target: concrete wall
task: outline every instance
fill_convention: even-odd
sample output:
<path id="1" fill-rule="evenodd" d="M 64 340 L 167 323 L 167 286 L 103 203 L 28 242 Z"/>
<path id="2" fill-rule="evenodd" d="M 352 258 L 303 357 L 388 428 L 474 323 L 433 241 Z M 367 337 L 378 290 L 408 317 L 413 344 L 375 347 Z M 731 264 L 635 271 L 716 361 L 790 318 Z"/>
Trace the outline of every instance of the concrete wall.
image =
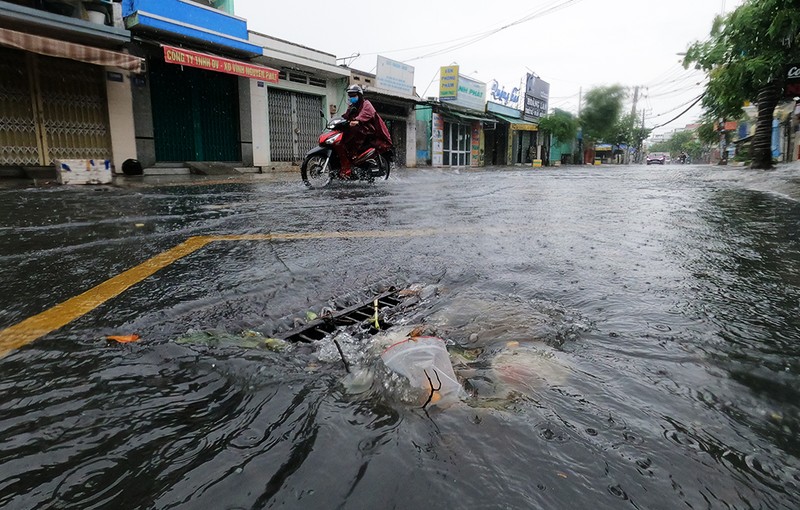
<path id="1" fill-rule="evenodd" d="M 268 90 L 266 83 L 255 80 L 247 80 L 250 106 L 250 127 L 252 146 L 252 164 L 257 167 L 269 165 L 270 161 L 270 151 L 267 98 Z M 242 96 L 239 100 L 243 101 L 246 99 Z"/>
<path id="2" fill-rule="evenodd" d="M 143 75 L 133 76 L 131 85 L 132 97 L 132 107 L 135 132 L 135 143 L 137 158 L 145 168 L 153 166 L 156 162 L 154 136 L 153 117 L 152 112 L 150 90 L 150 81 L 148 75 L 144 74 Z"/>
<path id="3" fill-rule="evenodd" d="M 416 112 L 413 107 L 411 107 L 406 122 L 406 146 L 405 155 L 406 167 L 411 168 L 417 167 L 417 125 Z"/>
<path id="4" fill-rule="evenodd" d="M 115 68 L 106 68 L 107 72 L 116 73 L 112 76 L 122 77 L 122 81 L 106 80 L 110 133 L 112 148 L 112 162 L 116 173 L 121 173 L 122 164 L 126 159 L 137 158 L 133 105 L 133 99 L 130 78 L 130 74 L 126 71 Z"/>

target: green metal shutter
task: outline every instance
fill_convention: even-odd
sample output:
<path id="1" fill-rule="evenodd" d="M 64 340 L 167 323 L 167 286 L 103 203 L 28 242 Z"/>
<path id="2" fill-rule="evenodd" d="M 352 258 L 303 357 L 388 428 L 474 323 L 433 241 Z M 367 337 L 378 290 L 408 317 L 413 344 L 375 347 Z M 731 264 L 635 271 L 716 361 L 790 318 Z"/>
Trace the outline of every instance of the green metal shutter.
<path id="1" fill-rule="evenodd" d="M 238 77 L 226 74 L 199 71 L 203 76 L 198 80 L 202 85 L 199 111 L 201 135 L 203 141 L 202 150 L 202 161 L 225 161 L 230 162 L 241 161 L 241 151 L 240 142 Z"/>
<path id="2" fill-rule="evenodd" d="M 160 62 L 152 62 L 150 77 L 151 101 L 153 112 L 154 138 L 157 161 L 164 162 L 199 161 L 241 161 L 239 125 L 238 77 Z"/>

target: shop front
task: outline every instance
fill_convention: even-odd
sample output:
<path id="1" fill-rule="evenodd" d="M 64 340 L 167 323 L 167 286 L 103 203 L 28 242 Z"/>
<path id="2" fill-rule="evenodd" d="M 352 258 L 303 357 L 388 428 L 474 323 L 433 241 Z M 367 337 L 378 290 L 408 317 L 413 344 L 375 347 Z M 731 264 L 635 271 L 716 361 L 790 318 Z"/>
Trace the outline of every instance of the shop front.
<path id="1" fill-rule="evenodd" d="M 283 162 L 298 165 L 308 150 L 316 146 L 322 123 L 320 112 L 324 111 L 324 96 L 309 94 L 304 92 L 275 88 L 271 88 L 268 95 L 268 109 L 269 123 L 270 161 L 276 163 Z"/>
<path id="2" fill-rule="evenodd" d="M 120 26 L 114 26 L 110 18 L 92 21 L 80 10 L 55 14 L 39 8 L 35 2 L 6 5 L 0 12 L 0 166 L 7 169 L 3 174 L 23 176 L 26 168 L 51 166 L 55 160 L 76 159 L 106 159 L 114 162 L 124 156 L 125 114 L 129 119 L 131 109 L 130 96 L 126 92 L 125 75 L 141 70 L 141 59 L 122 52 L 122 47 L 129 39 L 129 32 Z"/>
<path id="3" fill-rule="evenodd" d="M 485 165 L 484 156 L 484 134 L 486 129 L 493 130 L 496 125 L 496 121 L 477 112 L 458 112 L 449 107 L 433 106 L 432 121 L 431 163 L 433 167 L 441 166 L 481 166 Z"/>
<path id="4" fill-rule="evenodd" d="M 149 76 L 151 101 L 153 116 L 153 141 L 156 162 L 181 162 L 204 161 L 241 162 L 239 94 L 237 76 L 184 65 L 174 65 L 170 60 L 154 57 L 147 60 L 150 64 Z M 170 50 L 171 53 L 181 52 L 185 50 Z"/>
<path id="5" fill-rule="evenodd" d="M 550 85 L 535 74 L 527 73 L 522 118 L 523 124 L 517 124 L 516 130 L 520 131 L 517 143 L 514 147 L 514 164 L 528 164 L 545 165 L 549 164 L 549 141 L 546 137 L 538 138 L 538 121 L 547 114 L 549 106 L 549 91 Z"/>
<path id="6" fill-rule="evenodd" d="M 413 114 L 413 102 L 402 102 L 382 94 L 367 90 L 364 95 L 373 105 L 386 124 L 395 148 L 396 164 L 401 167 L 416 166 L 416 151 L 415 147 L 416 139 L 415 132 L 413 138 L 409 138 L 409 129 L 415 125 L 409 126 L 409 114 Z M 414 143 L 413 152 L 409 152 L 409 146 Z M 413 153 L 413 160 L 408 156 Z"/>
<path id="7" fill-rule="evenodd" d="M 487 136 L 487 161 L 491 157 L 491 164 L 505 165 L 530 164 L 539 158 L 537 143 L 538 139 L 538 127 L 537 123 L 523 119 L 523 112 L 507 106 L 492 102 L 487 102 L 487 113 L 497 120 L 497 128 L 492 136 Z M 488 144 L 491 138 L 492 145 Z"/>
<path id="8" fill-rule="evenodd" d="M 485 162 L 485 131 L 496 129 L 497 120 L 485 113 L 486 84 L 461 75 L 457 65 L 443 66 L 440 71 L 439 100 L 426 102 L 432 109 L 431 149 L 430 153 L 432 166 L 483 166 Z"/>
<path id="9" fill-rule="evenodd" d="M 414 67 L 379 55 L 377 59 L 376 74 L 351 69 L 350 85 L 360 85 L 364 91 L 365 98 L 369 100 L 387 125 L 394 147 L 396 165 L 403 167 L 416 167 L 418 156 L 418 131 L 416 107 L 421 103 L 414 89 Z"/>
<path id="10" fill-rule="evenodd" d="M 504 158 L 502 164 L 520 165 L 527 164 L 531 164 L 535 160 L 540 159 L 537 145 L 538 139 L 538 125 L 532 122 L 526 121 L 521 118 L 498 113 L 491 114 L 498 120 L 498 130 L 506 135 L 504 139 L 507 143 L 503 146 L 497 146 L 497 151 L 502 150 Z M 499 155 L 495 157 L 499 160 L 502 158 Z"/>
<path id="11" fill-rule="evenodd" d="M 143 166 L 183 167 L 198 162 L 218 162 L 240 167 L 252 166 L 252 151 L 249 82 L 274 83 L 278 82 L 278 71 L 252 62 L 252 58 L 261 54 L 261 48 L 247 41 L 246 21 L 235 16 L 223 5 L 213 8 L 202 3 L 176 0 L 134 0 L 125 4 L 124 19 L 136 38 L 131 49 L 147 60 L 147 71 L 135 77 L 133 82 L 136 128 L 136 142 L 138 158 Z M 192 26 L 183 23 L 185 19 L 193 19 Z"/>
<path id="12" fill-rule="evenodd" d="M 538 142 L 538 126 L 532 125 L 512 124 L 512 164 L 517 165 L 531 165 L 534 160 L 540 160 Z"/>
<path id="13" fill-rule="evenodd" d="M 262 55 L 255 58 L 254 62 L 277 69 L 277 81 L 265 83 L 255 82 L 250 84 L 249 93 L 252 118 L 252 143 L 253 161 L 256 166 L 273 169 L 299 165 L 306 153 L 317 145 L 319 135 L 330 118 L 339 114 L 350 74 L 349 70 L 336 65 L 336 59 L 333 55 L 251 31 L 248 40 L 262 49 Z"/>
<path id="14" fill-rule="evenodd" d="M 477 123 L 462 124 L 456 120 L 449 121 L 445 116 L 443 132 L 442 166 L 472 166 L 472 148 L 473 130 L 478 131 Z"/>

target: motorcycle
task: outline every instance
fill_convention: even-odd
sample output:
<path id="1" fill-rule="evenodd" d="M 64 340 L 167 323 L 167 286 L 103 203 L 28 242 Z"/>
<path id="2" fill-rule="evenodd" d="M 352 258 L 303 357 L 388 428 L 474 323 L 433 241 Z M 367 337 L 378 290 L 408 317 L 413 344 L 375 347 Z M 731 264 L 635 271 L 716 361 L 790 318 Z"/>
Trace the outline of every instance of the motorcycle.
<path id="1" fill-rule="evenodd" d="M 344 138 L 350 122 L 342 118 L 334 118 L 327 124 L 326 128 L 319 137 L 318 146 L 308 151 L 301 165 L 301 176 L 304 183 L 310 188 L 323 188 L 335 179 L 347 181 L 361 180 L 371 182 L 378 178 L 388 179 L 391 165 L 394 159 L 392 150 L 381 153 L 375 147 L 368 147 L 351 161 L 344 144 Z"/>

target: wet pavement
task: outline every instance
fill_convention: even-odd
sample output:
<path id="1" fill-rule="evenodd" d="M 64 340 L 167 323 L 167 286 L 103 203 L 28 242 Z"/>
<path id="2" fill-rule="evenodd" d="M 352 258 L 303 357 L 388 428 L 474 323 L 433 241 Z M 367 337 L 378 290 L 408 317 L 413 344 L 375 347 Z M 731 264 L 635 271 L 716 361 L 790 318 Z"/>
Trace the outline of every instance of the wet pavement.
<path id="1" fill-rule="evenodd" d="M 573 167 L 551 169 L 403 170 L 378 183 L 337 184 L 325 190 L 307 190 L 295 175 L 248 177 L 236 182 L 168 178 L 132 180 L 118 186 L 80 187 L 3 185 L 0 189 L 0 329 L 16 326 L 33 336 L 0 359 L 0 505 L 4 508 L 502 508 L 796 508 L 800 495 L 800 359 L 800 238 L 800 166 L 765 172 L 737 168 L 671 166 Z M 445 340 L 463 395 L 448 405 L 421 406 L 414 388 L 382 364 L 381 350 L 413 328 Z M 385 313 L 380 334 L 354 323 L 313 344 L 283 344 L 274 339 L 329 311 L 353 307 L 389 290 L 404 291 L 401 305 Z M 115 335 L 140 337 L 129 344 L 107 340 Z M 334 337 L 353 370 L 346 374 Z"/>

